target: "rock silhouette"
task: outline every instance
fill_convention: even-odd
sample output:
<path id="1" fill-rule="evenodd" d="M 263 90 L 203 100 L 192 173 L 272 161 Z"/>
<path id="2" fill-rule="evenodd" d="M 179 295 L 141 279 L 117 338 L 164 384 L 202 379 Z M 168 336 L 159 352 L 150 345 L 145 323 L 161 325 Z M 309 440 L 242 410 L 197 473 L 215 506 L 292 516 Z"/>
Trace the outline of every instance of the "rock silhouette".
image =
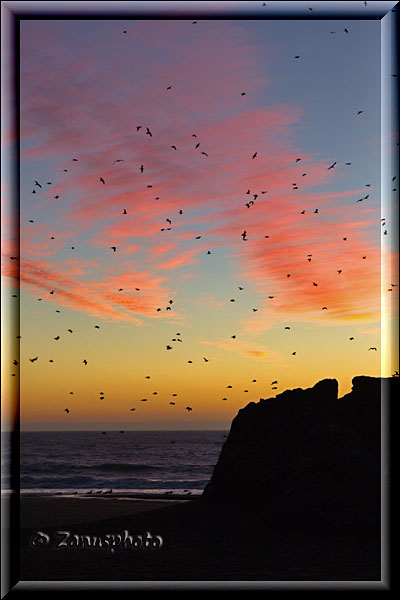
<path id="1" fill-rule="evenodd" d="M 338 400 L 338 383 L 334 378 L 318 382 L 313 388 L 287 390 L 274 398 L 262 399 L 257 403 L 252 402 L 239 411 L 233 422 L 210 481 L 203 492 L 202 501 L 203 505 L 218 507 L 224 504 L 236 509 L 257 511 L 276 523 L 283 523 L 287 532 L 291 522 L 293 529 L 322 530 L 349 537 L 352 532 L 376 536 L 380 529 L 380 460 L 381 426 L 381 387 L 394 395 L 398 385 L 398 378 L 385 379 L 361 376 L 354 378 L 352 391 Z"/>

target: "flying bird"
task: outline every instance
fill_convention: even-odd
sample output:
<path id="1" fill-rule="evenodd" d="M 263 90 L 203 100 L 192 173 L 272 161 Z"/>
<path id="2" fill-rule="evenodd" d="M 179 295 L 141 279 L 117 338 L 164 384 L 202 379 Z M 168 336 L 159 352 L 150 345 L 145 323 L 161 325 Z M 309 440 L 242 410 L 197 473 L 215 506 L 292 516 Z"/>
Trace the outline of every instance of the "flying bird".
<path id="1" fill-rule="evenodd" d="M 175 150 L 176 152 L 177 150 L 177 149 L 175 145 L 171 145 L 171 148 Z"/>
<path id="2" fill-rule="evenodd" d="M 117 248 L 115 247 L 110 247 L 110 250 L 111 248 L 114 252 L 115 253 Z"/>
<path id="3" fill-rule="evenodd" d="M 336 160 L 333 164 L 328 167 L 328 170 L 333 169 L 337 163 L 337 162 Z"/>
<path id="4" fill-rule="evenodd" d="M 192 408 L 188 406 L 185 408 L 188 412 L 193 410 L 192 409 Z"/>
<path id="5" fill-rule="evenodd" d="M 257 155 L 257 152 L 255 152 L 252 157 L 253 160 Z"/>
<path id="6" fill-rule="evenodd" d="M 152 136 L 152 134 L 149 128 L 147 126 L 146 128 L 146 134 L 150 136 L 151 138 Z"/>
<path id="7" fill-rule="evenodd" d="M 38 360 L 38 357 L 34 357 L 36 358 L 31 358 L 29 359 L 32 363 Z"/>
<path id="8" fill-rule="evenodd" d="M 245 229 L 241 235 L 241 238 L 242 236 L 243 241 L 247 241 L 246 235 L 246 231 Z"/>
<path id="9" fill-rule="evenodd" d="M 88 364 L 87 360 L 85 359 L 82 361 L 85 366 Z"/>
<path id="10" fill-rule="evenodd" d="M 357 113 L 357 115 L 359 115 L 363 113 L 364 111 L 363 110 L 359 110 Z"/>
<path id="11" fill-rule="evenodd" d="M 70 412 L 68 408 L 67 407 L 64 411 L 64 412 L 69 413 Z"/>
<path id="12" fill-rule="evenodd" d="M 206 152 L 202 152 L 200 153 L 208 157 L 208 154 Z"/>
<path id="13" fill-rule="evenodd" d="M 375 347 L 371 347 L 367 350 L 370 350 L 377 351 L 377 348 Z"/>

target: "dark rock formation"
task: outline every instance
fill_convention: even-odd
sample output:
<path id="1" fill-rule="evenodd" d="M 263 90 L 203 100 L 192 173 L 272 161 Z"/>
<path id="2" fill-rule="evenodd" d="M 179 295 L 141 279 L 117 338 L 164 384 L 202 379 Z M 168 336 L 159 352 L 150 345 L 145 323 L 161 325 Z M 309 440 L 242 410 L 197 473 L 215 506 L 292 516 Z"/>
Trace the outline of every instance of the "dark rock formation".
<path id="1" fill-rule="evenodd" d="M 211 479 L 202 496 L 202 502 L 209 507 L 225 506 L 254 511 L 267 516 L 276 522 L 294 523 L 299 526 L 346 532 L 358 531 L 380 533 L 380 500 L 381 386 L 398 387 L 398 378 L 385 379 L 366 377 L 354 377 L 352 392 L 338 400 L 338 384 L 336 380 L 322 380 L 312 388 L 288 390 L 272 398 L 250 403 L 235 417 Z"/>

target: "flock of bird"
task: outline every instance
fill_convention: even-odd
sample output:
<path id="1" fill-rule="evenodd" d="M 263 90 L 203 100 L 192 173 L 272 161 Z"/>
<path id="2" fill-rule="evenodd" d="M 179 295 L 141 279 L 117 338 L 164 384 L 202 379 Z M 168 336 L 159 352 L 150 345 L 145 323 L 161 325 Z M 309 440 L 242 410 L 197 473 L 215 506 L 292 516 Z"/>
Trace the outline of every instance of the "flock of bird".
<path id="1" fill-rule="evenodd" d="M 166 350 L 170 351 L 174 349 L 172 343 L 182 343 L 183 341 L 179 331 L 174 338 L 166 344 Z M 153 139 L 153 133 L 148 126 L 136 125 L 137 134 L 143 130 L 146 135 Z M 247 201 L 244 205 L 248 210 L 254 206 L 259 196 L 259 193 L 252 193 L 252 200 Z M 43 189 L 43 185 L 38 180 L 34 180 L 34 187 L 31 194 L 36 194 L 38 189 Z M 240 236 L 243 242 L 248 241 L 248 231 L 244 229 Z M 197 139 L 197 134 L 193 132 L 192 136 L 196 142 L 195 147 L 196 151 L 200 147 L 200 143 Z M 370 193 L 356 200 L 357 204 L 369 199 Z M 102 186 L 106 186 L 108 181 L 101 175 L 98 180 Z M 172 309 L 173 300 L 170 299 L 167 306 L 163 309 L 170 312 Z M 125 159 L 117 158 L 111 163 L 114 165 L 126 162 Z M 278 380 L 271 381 L 271 390 L 276 390 L 278 385 Z M 335 161 L 327 167 L 327 170 L 332 170 L 338 165 L 338 161 Z M 258 153 L 256 150 L 249 158 L 252 160 L 258 159 Z M 38 355 L 28 359 L 31 363 L 35 363 L 39 359 Z M 145 171 L 145 166 L 142 164 L 137 168 L 142 175 Z M 173 143 L 169 148 L 175 152 L 178 152 L 178 147 Z M 118 250 L 118 246 L 114 245 L 109 248 L 115 254 Z M 305 258 L 309 264 L 312 260 L 312 254 L 308 254 Z M 160 232 L 171 231 L 172 227 L 163 227 Z M 84 357 L 81 361 L 84 366 L 88 365 L 88 359 Z M 357 118 L 366 111 L 359 109 L 356 114 Z M 70 335 L 74 333 L 73 328 L 69 328 L 65 331 Z M 386 228 L 386 219 L 381 219 L 381 226 Z M 297 183 L 292 183 L 292 189 L 295 190 L 299 189 Z M 100 392 L 99 399 L 104 401 L 105 397 L 103 392 Z M 184 410 L 191 413 L 192 407 L 187 405 Z M 201 154 L 208 158 L 210 154 L 201 150 Z M 127 215 L 128 213 L 126 208 L 122 208 L 122 215 Z M 172 220 L 168 217 L 166 221 L 168 225 L 172 226 Z M 61 334 L 53 338 L 57 342 L 61 340 Z M 369 347 L 367 351 L 377 351 L 377 347 Z M 388 291 L 392 291 L 394 287 L 398 287 L 397 284 L 392 284 Z M 14 358 L 12 366 L 18 366 L 18 361 Z M 318 282 L 312 281 L 312 287 L 318 287 Z M 208 363 L 210 358 L 202 357 L 204 363 Z M 68 407 L 63 410 L 67 415 L 71 412 Z M 239 291 L 245 291 L 245 286 L 238 286 Z M 18 256 L 11 256 L 10 260 L 19 260 Z M 342 269 L 337 269 L 337 273 L 340 277 L 342 273 Z M 315 208 L 313 211 L 314 214 L 319 214 L 319 209 Z M 235 340 L 238 337 L 234 333 L 230 338 Z M 297 157 L 295 161 L 297 163 L 301 162 L 301 157 Z M 149 398 L 142 398 L 140 402 L 147 402 Z M 172 84 L 165 88 L 169 91 L 172 90 Z M 54 295 L 57 291 L 51 290 L 48 294 Z M 276 297 L 269 294 L 268 299 L 272 300 Z M 175 400 L 168 403 L 172 406 L 176 405 Z M 72 162 L 78 162 L 79 158 L 72 158 Z M 352 162 L 345 162 L 344 166 L 350 166 Z M 245 195 L 250 195 L 252 190 L 248 189 Z M 304 209 L 300 211 L 301 216 L 307 212 Z M 320 310 L 328 310 L 328 306 L 323 306 Z M 291 330 L 291 326 L 285 326 L 284 330 Z M 230 383 L 225 389 L 232 389 L 233 387 Z M 113 490 L 108 490 L 103 494 L 111 494 Z M 261 190 L 260 193 L 265 194 L 269 192 L 266 190 Z M 158 307 L 154 309 L 160 313 L 162 308 Z M 298 60 L 302 57 L 297 54 L 294 58 Z M 355 338 L 352 335 L 348 340 L 352 342 Z M 136 411 L 136 407 L 131 407 L 130 412 Z M 392 176 L 392 182 L 395 182 L 397 176 Z M 385 228 L 382 235 L 387 235 L 387 229 Z M 345 27 L 344 31 L 347 35 L 350 32 Z M 292 356 L 296 356 L 297 352 L 291 351 Z M 242 91 L 239 95 L 245 96 L 246 92 Z M 117 292 L 123 292 L 124 288 L 119 288 Z M 231 298 L 229 302 L 235 302 L 236 298 Z M 193 360 L 188 360 L 187 364 L 193 364 Z M 257 379 L 253 379 L 250 383 L 257 383 Z M 223 397 L 221 401 L 227 401 L 228 397 Z M 180 215 L 184 214 L 182 209 L 178 211 Z M 347 235 L 341 239 L 347 242 Z M 94 328 L 100 329 L 100 325 L 94 325 Z M 291 273 L 287 273 L 286 277 L 291 278 Z M 308 173 L 302 173 L 301 177 L 305 177 Z M 29 223 L 34 223 L 34 219 L 29 219 Z M 135 292 L 140 292 L 140 288 L 135 288 Z M 151 375 L 146 375 L 146 379 L 151 379 Z M 55 200 L 60 199 L 58 195 L 54 196 Z M 199 239 L 203 236 L 197 235 L 195 239 Z M 55 236 L 50 236 L 50 240 L 54 240 Z M 367 256 L 362 256 L 362 260 L 366 260 Z M 257 312 L 258 308 L 253 308 L 252 311 Z M 49 359 L 49 363 L 53 363 L 54 359 Z M 71 246 L 71 250 L 75 250 L 75 246 Z M 122 32 L 127 35 L 127 29 Z M 212 254 L 209 249 L 206 254 Z M 157 390 L 151 393 L 157 395 Z M 171 395 L 176 398 L 176 392 Z M 53 185 L 50 181 L 46 185 Z M 369 183 L 365 187 L 372 187 Z M 192 24 L 197 24 L 197 21 L 193 21 Z M 68 169 L 64 169 L 63 172 L 68 172 Z M 37 298 L 38 301 L 42 301 L 42 298 Z M 246 389 L 242 391 L 247 392 L 250 390 Z M 367 1 L 363 3 L 367 7 Z M 265 238 L 269 238 L 269 235 L 265 235 Z M 16 338 L 21 339 L 20 334 Z M 337 33 L 332 30 L 331 34 Z M 59 308 L 55 311 L 60 313 Z M 150 184 L 146 187 L 152 188 Z M 396 192 L 396 187 L 392 189 Z M 15 377 L 15 372 L 11 374 Z M 393 77 L 398 76 L 395 73 Z M 93 493 L 90 490 L 88 494 Z M 103 493 L 100 491 L 94 493 Z M 267 6 L 264 2 L 263 6 Z M 16 297 L 15 293 L 13 296 Z"/>

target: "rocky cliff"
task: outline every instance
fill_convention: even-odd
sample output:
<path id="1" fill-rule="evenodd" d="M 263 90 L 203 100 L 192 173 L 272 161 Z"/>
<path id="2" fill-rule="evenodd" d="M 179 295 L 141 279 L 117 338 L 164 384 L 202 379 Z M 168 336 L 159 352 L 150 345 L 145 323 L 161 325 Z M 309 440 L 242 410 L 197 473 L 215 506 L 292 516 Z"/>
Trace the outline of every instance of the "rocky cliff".
<path id="1" fill-rule="evenodd" d="M 209 506 L 229 506 L 257 511 L 281 520 L 288 520 L 309 527 L 358 528 L 376 532 L 380 526 L 380 499 L 381 389 L 398 388 L 398 378 L 384 379 L 367 377 L 354 377 L 352 392 L 338 399 L 338 382 L 333 379 L 320 381 L 313 388 L 288 390 L 272 398 L 250 403 L 235 417 L 211 479 L 202 496 L 202 502 Z"/>

